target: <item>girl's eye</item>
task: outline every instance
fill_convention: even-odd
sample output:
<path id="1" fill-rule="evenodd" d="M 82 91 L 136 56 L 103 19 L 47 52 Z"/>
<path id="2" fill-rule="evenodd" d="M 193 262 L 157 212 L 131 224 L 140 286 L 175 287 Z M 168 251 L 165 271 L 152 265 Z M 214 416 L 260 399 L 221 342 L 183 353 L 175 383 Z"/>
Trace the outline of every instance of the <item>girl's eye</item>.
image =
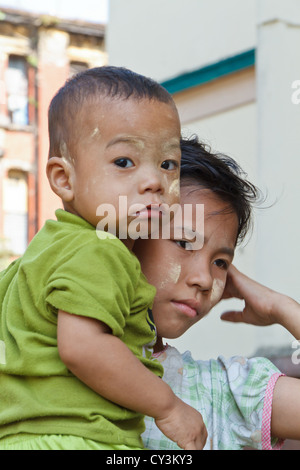
<path id="1" fill-rule="evenodd" d="M 162 168 L 166 170 L 173 170 L 178 168 L 178 165 L 177 161 L 171 160 L 164 160 L 166 161 L 162 162 L 161 167 Z"/>
<path id="2" fill-rule="evenodd" d="M 229 265 L 227 261 L 221 259 L 218 259 L 215 261 L 215 265 L 220 268 L 226 270 L 228 269 Z"/>
<path id="3" fill-rule="evenodd" d="M 122 168 L 128 168 L 134 166 L 134 165 L 131 159 L 127 158 L 123 157 L 125 158 L 120 158 L 114 161 L 114 164 Z"/>
<path id="4" fill-rule="evenodd" d="M 175 242 L 179 247 L 185 249 L 183 250 L 191 251 L 192 249 L 192 243 L 185 240 L 175 240 Z"/>

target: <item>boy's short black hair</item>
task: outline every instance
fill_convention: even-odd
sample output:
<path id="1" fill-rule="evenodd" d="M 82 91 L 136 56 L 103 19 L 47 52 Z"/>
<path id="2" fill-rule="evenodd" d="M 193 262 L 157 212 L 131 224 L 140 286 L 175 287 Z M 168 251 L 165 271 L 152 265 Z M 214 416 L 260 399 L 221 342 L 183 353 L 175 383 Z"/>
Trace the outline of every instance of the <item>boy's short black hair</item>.
<path id="1" fill-rule="evenodd" d="M 131 98 L 139 100 L 144 99 L 154 100 L 175 105 L 172 96 L 167 90 L 154 80 L 134 72 L 124 67 L 108 66 L 102 66 L 89 69 L 79 73 L 67 80 L 65 84 L 61 87 L 53 98 L 50 104 L 48 114 L 48 122 L 50 145 L 49 152 L 49 156 L 61 156 L 61 146 L 66 145 L 70 150 L 70 142 L 78 133 L 80 129 L 75 128 L 78 124 L 78 117 L 83 106 L 90 106 L 96 102 L 96 97 L 107 97 L 113 99 L 127 99 Z"/>
<path id="2" fill-rule="evenodd" d="M 237 242 L 243 240 L 247 233 L 251 224 L 252 206 L 259 199 L 259 190 L 251 183 L 246 179 L 246 175 L 234 159 L 226 155 L 218 153 L 212 153 L 209 147 L 199 141 L 198 137 L 194 136 L 189 139 L 181 138 L 181 149 L 182 153 L 181 162 L 181 184 L 184 186 L 191 183 L 212 191 L 217 195 L 225 202 L 229 204 L 229 210 L 236 213 L 238 220 L 238 227 Z"/>

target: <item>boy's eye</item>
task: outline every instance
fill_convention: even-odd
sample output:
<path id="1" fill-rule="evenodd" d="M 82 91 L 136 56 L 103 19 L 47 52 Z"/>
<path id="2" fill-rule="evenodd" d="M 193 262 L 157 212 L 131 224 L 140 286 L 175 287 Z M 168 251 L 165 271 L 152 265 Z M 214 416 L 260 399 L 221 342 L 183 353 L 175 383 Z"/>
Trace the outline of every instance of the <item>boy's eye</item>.
<path id="1" fill-rule="evenodd" d="M 162 168 L 166 170 L 173 170 L 178 168 L 178 162 L 173 160 L 164 160 L 166 161 L 162 162 L 161 167 Z"/>
<path id="2" fill-rule="evenodd" d="M 227 270 L 229 266 L 228 262 L 224 260 L 220 259 L 218 259 L 214 262 L 216 265 L 216 266 L 222 269 Z"/>
<path id="3" fill-rule="evenodd" d="M 191 251 L 192 249 L 192 243 L 185 240 L 174 240 L 178 247 L 183 248 L 185 250 Z"/>
<path id="4" fill-rule="evenodd" d="M 124 158 L 120 158 L 114 161 L 114 164 L 122 168 L 128 168 L 134 166 L 134 164 L 131 159 L 123 157 Z"/>

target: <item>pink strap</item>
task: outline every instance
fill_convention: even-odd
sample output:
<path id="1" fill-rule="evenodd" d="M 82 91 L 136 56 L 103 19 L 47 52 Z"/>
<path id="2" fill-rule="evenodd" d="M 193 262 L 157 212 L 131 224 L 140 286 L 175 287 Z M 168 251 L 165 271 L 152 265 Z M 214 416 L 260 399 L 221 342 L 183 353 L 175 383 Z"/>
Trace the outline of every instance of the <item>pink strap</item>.
<path id="1" fill-rule="evenodd" d="M 284 376 L 284 374 L 278 373 L 274 373 L 271 377 L 268 383 L 265 395 L 263 411 L 262 422 L 262 450 L 280 450 L 284 444 L 284 440 L 278 440 L 275 446 L 272 448 L 271 439 L 271 419 L 272 407 L 274 388 L 277 381 L 279 377 Z"/>

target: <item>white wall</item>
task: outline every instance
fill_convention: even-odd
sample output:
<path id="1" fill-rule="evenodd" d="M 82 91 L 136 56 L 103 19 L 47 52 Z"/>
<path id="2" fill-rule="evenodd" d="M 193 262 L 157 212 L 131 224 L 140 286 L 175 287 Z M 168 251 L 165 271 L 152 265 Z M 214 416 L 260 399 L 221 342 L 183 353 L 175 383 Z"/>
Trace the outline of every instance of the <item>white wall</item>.
<path id="1" fill-rule="evenodd" d="M 253 48 L 256 42 L 255 18 L 256 14 L 256 0 L 121 0 L 110 0 L 110 20 L 107 27 L 107 45 L 110 65 L 124 66 L 161 81 L 173 77 L 180 73 L 199 68 L 204 65 L 215 62 L 225 57 Z"/>
<path id="2" fill-rule="evenodd" d="M 255 84 L 256 96 L 253 101 L 215 112 L 202 118 L 182 123 L 184 134 L 195 132 L 215 149 L 233 156 L 243 167 L 252 181 L 268 193 L 267 204 L 279 200 L 271 209 L 258 211 L 255 231 L 248 245 L 237 250 L 236 264 L 247 273 L 269 286 L 286 293 L 300 302 L 298 265 L 300 260 L 298 245 L 300 222 L 297 217 L 300 198 L 299 176 L 300 172 L 300 105 L 291 103 L 292 82 L 300 78 L 300 13 L 299 0 L 202 0 L 110 0 L 111 5 L 107 41 L 109 61 L 112 65 L 122 65 L 161 81 L 185 72 L 195 70 L 201 67 L 255 47 L 257 51 Z M 182 349 L 191 349 L 196 356 L 206 358 L 220 354 L 251 354 L 259 347 L 276 345 L 290 347 L 292 337 L 280 327 L 259 328 L 239 325 L 224 324 L 218 318 L 224 307 L 223 302 L 210 316 L 176 342 Z"/>
<path id="3" fill-rule="evenodd" d="M 258 162 L 258 181 L 260 186 L 267 189 L 271 197 L 276 201 L 272 208 L 260 214 L 257 237 L 259 241 L 256 252 L 256 278 L 274 288 L 291 296 L 300 302 L 300 281 L 298 267 L 300 259 L 299 250 L 300 221 L 298 215 L 300 203 L 300 186 L 299 182 L 300 166 L 300 105 L 292 103 L 292 83 L 300 77 L 300 4 L 298 0 L 259 0 L 258 7 L 257 27 L 258 31 L 257 70 L 257 99 L 258 109 L 257 126 L 259 133 L 257 150 Z M 265 335 L 261 329 L 258 334 L 261 343 L 268 347 L 272 345 L 276 336 L 274 328 L 274 334 Z"/>

